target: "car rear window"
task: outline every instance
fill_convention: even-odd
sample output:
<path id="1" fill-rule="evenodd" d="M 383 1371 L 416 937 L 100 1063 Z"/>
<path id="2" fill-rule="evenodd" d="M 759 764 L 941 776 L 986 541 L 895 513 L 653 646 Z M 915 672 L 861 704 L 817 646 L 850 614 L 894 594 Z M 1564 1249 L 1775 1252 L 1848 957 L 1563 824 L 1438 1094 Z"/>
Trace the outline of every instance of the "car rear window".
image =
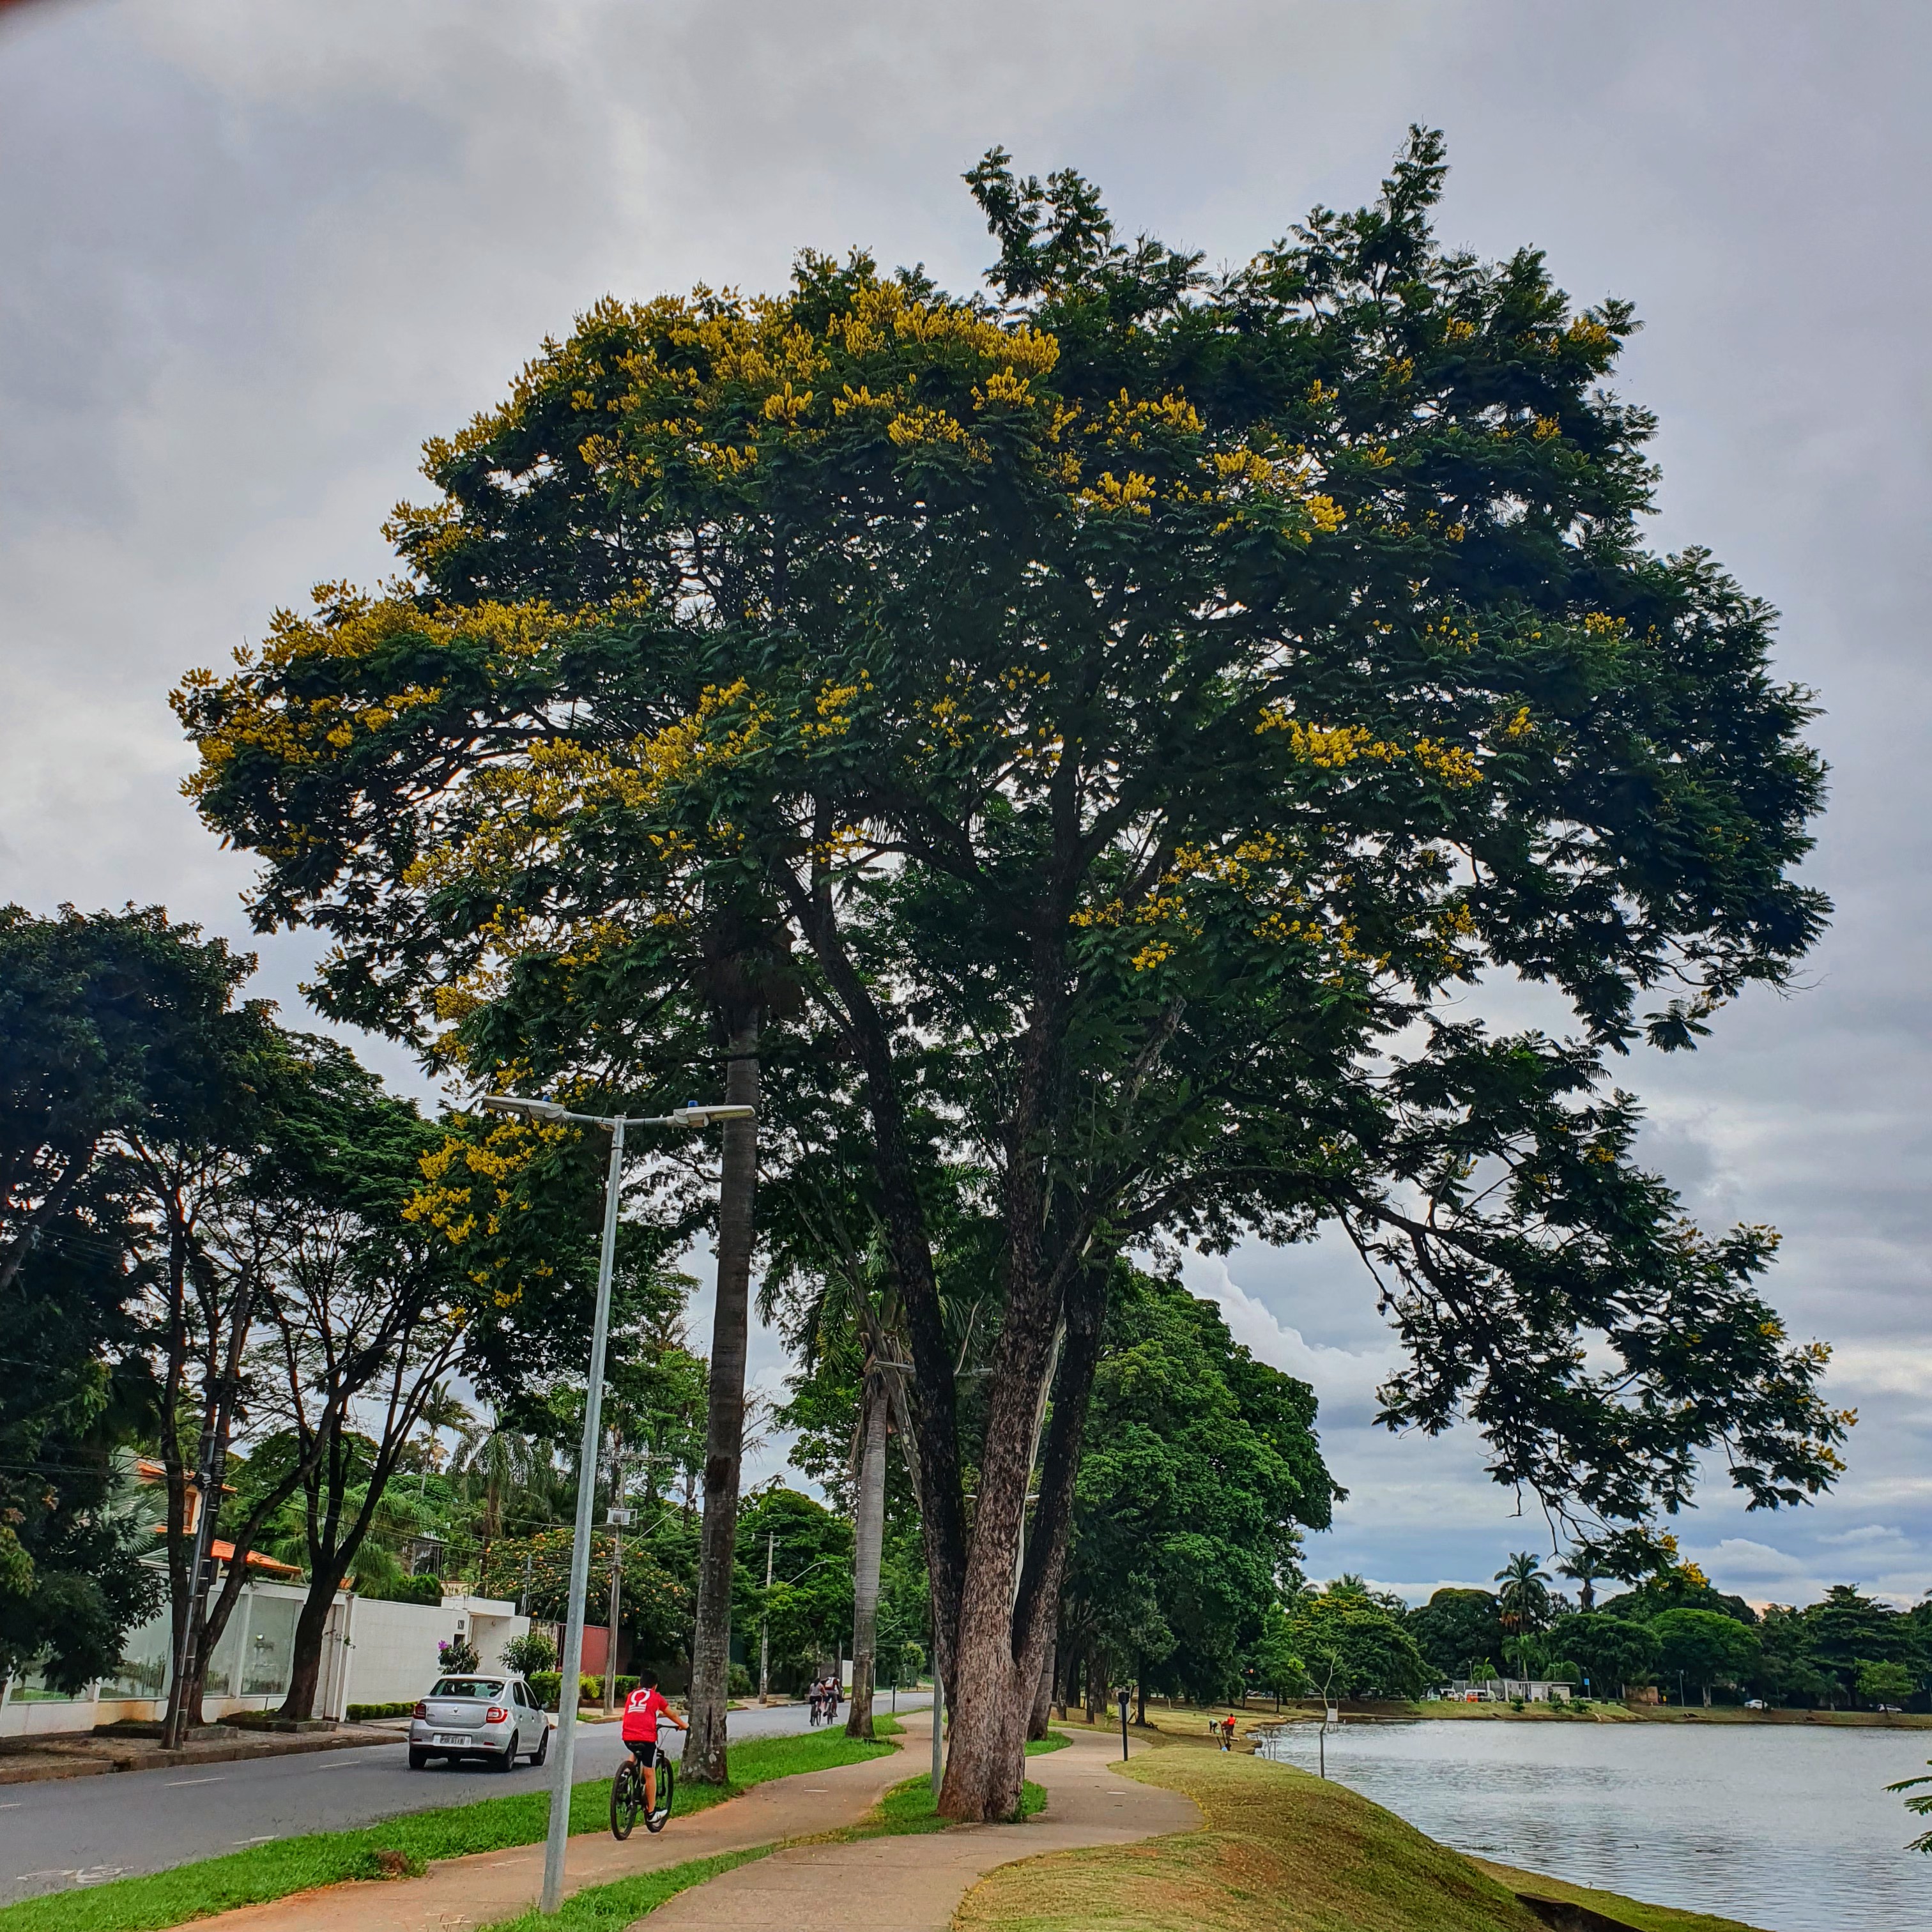
<path id="1" fill-rule="evenodd" d="M 503 1688 L 502 1681 L 467 1678 L 447 1678 L 439 1681 L 430 1694 L 433 1696 L 473 1699 L 493 1699 L 501 1696 Z"/>

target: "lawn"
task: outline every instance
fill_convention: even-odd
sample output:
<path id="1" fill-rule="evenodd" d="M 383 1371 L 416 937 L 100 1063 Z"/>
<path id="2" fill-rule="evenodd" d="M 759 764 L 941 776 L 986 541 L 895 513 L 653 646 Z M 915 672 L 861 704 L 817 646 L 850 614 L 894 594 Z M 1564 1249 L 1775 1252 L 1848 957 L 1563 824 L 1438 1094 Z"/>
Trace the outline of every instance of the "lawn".
<path id="1" fill-rule="evenodd" d="M 403 1816 L 356 1829 L 287 1838 L 164 1871 L 18 1902 L 0 1909 L 0 1932 L 154 1932 L 231 1909 L 350 1879 L 395 1877 L 422 1871 L 431 1862 L 538 1843 L 547 1833 L 549 1795 L 539 1790 Z M 837 1730 L 784 1737 L 752 1739 L 730 1748 L 731 1786 L 678 1785 L 676 1814 L 686 1816 L 768 1780 L 863 1761 L 892 1748 L 848 1738 Z M 605 1828 L 609 1784 L 603 1777 L 578 1783 L 572 1792 L 572 1833 Z M 650 1883 L 670 1881 L 683 1867 L 650 1875 Z M 876 1726 L 883 1737 L 897 1728 L 891 1719 L 880 1716 Z"/>
<path id="2" fill-rule="evenodd" d="M 1514 1888 L 1341 1786 L 1250 1756 L 1170 1748 L 1151 1752 L 1124 1768 L 1126 1775 L 1185 1793 L 1202 1809 L 1205 1829 L 1131 1844 L 1048 1855 L 1000 1869 L 969 1892 L 953 1920 L 956 1932 L 1546 1932 L 1546 1922 L 1516 1898 Z M 1732 1922 L 1630 1904 L 1607 1894 L 1576 1894 L 1610 1921 L 1640 1932 L 1750 1932 Z"/>

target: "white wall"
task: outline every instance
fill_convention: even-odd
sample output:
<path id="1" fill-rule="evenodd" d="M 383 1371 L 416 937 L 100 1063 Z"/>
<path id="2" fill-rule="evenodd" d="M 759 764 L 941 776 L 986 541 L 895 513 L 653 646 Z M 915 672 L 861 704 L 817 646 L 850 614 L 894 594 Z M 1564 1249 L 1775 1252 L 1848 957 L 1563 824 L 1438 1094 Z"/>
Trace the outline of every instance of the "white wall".
<path id="1" fill-rule="evenodd" d="M 411 1702 L 425 1696 L 438 1673 L 438 1644 L 459 1634 L 470 1639 L 486 1667 L 499 1667 L 503 1644 L 530 1629 L 529 1618 L 517 1616 L 509 1601 L 452 1597 L 438 1606 L 355 1598 L 344 1620 L 347 1666 L 330 1685 L 328 1715 L 344 1716 L 349 1705 Z"/>

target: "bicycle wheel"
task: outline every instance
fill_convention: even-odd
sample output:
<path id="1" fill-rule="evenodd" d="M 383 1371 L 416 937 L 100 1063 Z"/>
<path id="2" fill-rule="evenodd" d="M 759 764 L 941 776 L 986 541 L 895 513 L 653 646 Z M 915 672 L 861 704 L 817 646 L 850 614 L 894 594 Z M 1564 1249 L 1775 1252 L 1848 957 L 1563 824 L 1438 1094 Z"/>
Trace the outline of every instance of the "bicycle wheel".
<path id="1" fill-rule="evenodd" d="M 634 1758 L 631 1758 L 619 1768 L 613 1780 L 610 1804 L 610 1827 L 614 1838 L 621 1841 L 629 1838 L 644 1805 L 641 1773 Z"/>
<path id="2" fill-rule="evenodd" d="M 673 1806 L 675 1780 L 671 1760 L 660 1756 L 656 1768 L 655 1808 L 645 1816 L 647 1830 L 653 1833 L 660 1832 L 670 1817 Z"/>

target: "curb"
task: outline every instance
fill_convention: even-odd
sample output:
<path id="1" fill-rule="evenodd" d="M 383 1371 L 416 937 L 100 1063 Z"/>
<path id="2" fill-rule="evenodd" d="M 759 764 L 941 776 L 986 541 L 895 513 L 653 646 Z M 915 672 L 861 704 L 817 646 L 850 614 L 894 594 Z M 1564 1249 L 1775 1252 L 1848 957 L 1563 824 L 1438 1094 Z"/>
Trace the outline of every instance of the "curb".
<path id="1" fill-rule="evenodd" d="M 116 1774 L 178 1768 L 370 1746 L 400 1742 L 394 1733 L 382 1732 L 279 1739 L 189 1750 L 130 1753 L 118 1756 L 76 1756 L 69 1761 L 9 1766 L 0 1758 L 0 1786 Z"/>

